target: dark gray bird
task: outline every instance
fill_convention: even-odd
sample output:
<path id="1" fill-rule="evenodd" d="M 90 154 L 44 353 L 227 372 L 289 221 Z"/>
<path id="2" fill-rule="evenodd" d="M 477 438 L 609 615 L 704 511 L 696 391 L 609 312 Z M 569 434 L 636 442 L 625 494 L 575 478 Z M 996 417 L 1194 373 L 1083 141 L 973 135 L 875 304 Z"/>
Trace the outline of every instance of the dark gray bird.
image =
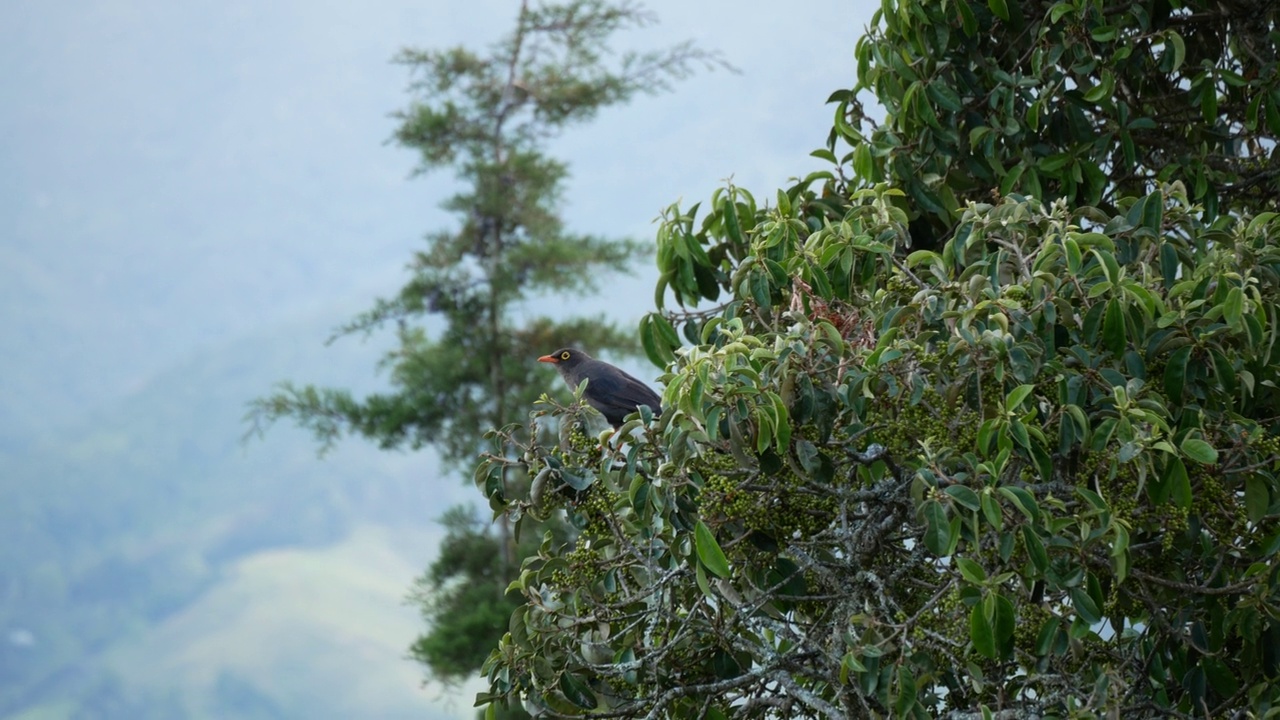
<path id="1" fill-rule="evenodd" d="M 639 406 L 648 406 L 656 416 L 661 413 L 661 400 L 658 394 L 643 382 L 612 365 L 593 358 L 581 350 L 566 348 L 538 358 L 538 362 L 552 363 L 569 386 L 574 389 L 585 379 L 589 381 L 583 395 L 589 405 L 599 411 L 615 429 L 621 426 L 626 415 L 636 411 Z"/>

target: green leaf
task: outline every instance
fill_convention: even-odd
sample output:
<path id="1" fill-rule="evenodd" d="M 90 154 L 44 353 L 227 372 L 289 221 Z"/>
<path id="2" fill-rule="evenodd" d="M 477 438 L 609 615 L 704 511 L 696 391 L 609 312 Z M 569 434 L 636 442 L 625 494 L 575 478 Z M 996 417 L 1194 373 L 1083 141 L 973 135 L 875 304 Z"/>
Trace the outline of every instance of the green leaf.
<path id="1" fill-rule="evenodd" d="M 768 448 L 774 439 L 774 423 L 770 412 L 761 407 L 756 407 L 753 413 L 753 417 L 756 425 L 756 442 L 755 449 L 757 453 L 762 453 Z"/>
<path id="2" fill-rule="evenodd" d="M 1127 531 L 1120 525 L 1116 525 L 1116 539 L 1113 544 L 1111 555 L 1117 584 L 1123 583 L 1128 576 L 1131 559 L 1128 551 L 1129 539 Z"/>
<path id="3" fill-rule="evenodd" d="M 658 313 L 652 313 L 650 316 L 657 332 L 657 338 L 663 341 L 671 348 L 678 348 L 682 344 L 676 331 L 666 317 Z"/>
<path id="4" fill-rule="evenodd" d="M 1101 80 L 1100 84 L 1092 87 L 1083 94 L 1084 99 L 1091 103 L 1100 104 L 1105 100 L 1111 97 L 1114 92 L 1115 83 L 1114 76 L 1110 70 L 1103 69 L 1101 73 Z"/>
<path id="5" fill-rule="evenodd" d="M 985 583 L 987 576 L 980 564 L 971 559 L 963 557 L 955 558 L 959 570 L 964 579 L 973 584 L 979 585 Z"/>
<path id="6" fill-rule="evenodd" d="M 951 542 L 950 525 L 945 508 L 938 501 L 930 499 L 923 504 L 921 511 L 926 527 L 923 539 L 926 547 L 937 556 L 945 556 L 949 550 Z"/>
<path id="7" fill-rule="evenodd" d="M 790 446 L 791 430 L 791 425 L 788 411 L 783 400 L 777 395 L 771 394 L 777 418 L 774 429 L 774 436 L 775 446 L 781 452 L 786 450 Z"/>
<path id="8" fill-rule="evenodd" d="M 1171 243 L 1162 243 L 1160 251 L 1160 264 L 1163 283 L 1165 289 L 1168 290 L 1177 282 L 1177 275 L 1180 265 L 1180 260 L 1178 256 L 1176 247 Z"/>
<path id="9" fill-rule="evenodd" d="M 1168 501 L 1174 493 L 1174 487 L 1178 488 L 1178 497 L 1190 497 L 1190 488 L 1189 477 L 1185 465 L 1179 457 L 1170 457 L 1166 465 L 1163 477 L 1158 475 L 1153 478 L 1148 491 L 1153 503 L 1158 505 Z"/>
<path id="10" fill-rule="evenodd" d="M 1092 625 L 1100 622 L 1102 618 L 1101 611 L 1088 592 L 1083 587 L 1075 587 L 1070 589 L 1070 597 L 1078 615 L 1086 622 Z"/>
<path id="11" fill-rule="evenodd" d="M 1183 472 L 1179 475 L 1175 474 L 1171 479 L 1169 486 L 1170 496 L 1176 506 L 1183 509 L 1189 508 L 1191 504 L 1191 489 L 1189 477 L 1185 470 L 1185 466 L 1183 466 Z"/>
<path id="12" fill-rule="evenodd" d="M 988 6 L 992 13 L 1004 21 L 1008 21 L 1010 18 L 1009 10 L 1005 1 L 1006 0 L 988 0 Z"/>
<path id="13" fill-rule="evenodd" d="M 1223 353 L 1216 349 L 1211 351 L 1211 357 L 1213 365 L 1213 371 L 1223 388 L 1229 393 L 1234 394 L 1237 388 L 1238 377 L 1232 364 Z"/>
<path id="14" fill-rule="evenodd" d="M 695 527 L 695 540 L 696 550 L 699 560 L 709 571 L 722 578 L 728 578 L 730 574 L 730 567 L 727 559 L 709 528 L 700 520 Z"/>
<path id="15" fill-rule="evenodd" d="M 1038 506 L 1030 492 L 1023 488 L 1010 486 L 1004 486 L 997 489 L 1001 494 L 1012 501 L 1026 517 L 1034 522 L 1038 522 L 1040 514 Z"/>
<path id="16" fill-rule="evenodd" d="M 1039 537 L 1030 525 L 1023 525 L 1022 529 L 1024 540 L 1028 553 L 1033 565 L 1039 573 L 1043 573 L 1047 570 L 1049 561 L 1046 549 Z"/>
<path id="17" fill-rule="evenodd" d="M 984 612 L 984 602 L 978 602 L 972 609 L 970 615 L 970 639 L 976 651 L 981 655 L 994 660 L 997 656 L 996 636 L 990 620 Z"/>
<path id="18" fill-rule="evenodd" d="M 571 673 L 565 672 L 560 676 L 559 687 L 569 701 L 581 708 L 588 709 L 595 709 L 598 705 L 598 701 L 588 685 L 584 682 L 578 679 Z"/>
<path id="19" fill-rule="evenodd" d="M 1067 404 L 1065 409 L 1071 417 L 1074 422 L 1078 437 L 1083 441 L 1086 440 L 1090 432 L 1090 424 L 1082 409 L 1078 405 L 1072 404 Z"/>
<path id="20" fill-rule="evenodd" d="M 981 496 L 981 505 L 984 516 L 989 524 L 998 531 L 1003 528 L 1003 516 L 999 504 L 994 496 L 995 495 L 985 492 Z"/>
<path id="21" fill-rule="evenodd" d="M 1013 389 L 1007 396 L 1005 406 L 1006 410 L 1011 411 L 1016 411 L 1036 387 L 1031 384 L 1023 384 Z"/>
<path id="22" fill-rule="evenodd" d="M 1105 346 L 1114 354 L 1118 356 L 1123 354 L 1126 343 L 1125 325 L 1121 303 L 1116 297 L 1108 301 L 1103 326 L 1103 341 Z"/>
<path id="23" fill-rule="evenodd" d="M 1222 305 L 1223 309 L 1223 315 L 1228 325 L 1237 330 L 1241 329 L 1241 319 L 1243 308 L 1243 290 L 1239 287 L 1232 287 Z"/>
<path id="24" fill-rule="evenodd" d="M 1188 437 L 1179 445 L 1184 455 L 1197 462 L 1210 465 L 1216 463 L 1218 459 L 1218 454 L 1215 448 L 1207 442 L 1201 439 Z"/>
<path id="25" fill-rule="evenodd" d="M 980 507 L 980 502 L 977 494 L 969 488 L 961 485 L 951 485 L 943 491 L 969 510 L 977 511 Z"/>
<path id="26" fill-rule="evenodd" d="M 1265 481 L 1260 475 L 1252 474 L 1246 476 L 1244 497 L 1247 516 L 1250 521 L 1256 523 L 1266 516 L 1270 506 L 1269 490 Z"/>
<path id="27" fill-rule="evenodd" d="M 1192 346 L 1188 345 L 1177 349 L 1171 354 L 1166 366 L 1164 374 L 1164 381 L 1165 391 L 1170 403 L 1181 404 L 1189 360 L 1192 350 Z"/>
<path id="28" fill-rule="evenodd" d="M 722 209 L 726 233 L 728 236 L 736 245 L 741 246 L 745 244 L 744 237 L 741 228 L 736 208 L 731 195 L 724 201 Z"/>
<path id="29" fill-rule="evenodd" d="M 841 683 L 848 684 L 848 675 L 850 672 L 861 673 L 868 671 L 866 667 L 852 651 L 847 653 L 842 657 L 841 666 Z"/>
<path id="30" fill-rule="evenodd" d="M 593 473 L 584 469 L 576 469 L 572 471 L 567 468 L 561 471 L 560 476 L 564 482 L 575 490 L 580 491 L 584 491 L 595 482 L 595 477 Z"/>
<path id="31" fill-rule="evenodd" d="M 1101 43 L 1111 42 L 1115 40 L 1119 31 L 1117 27 L 1110 25 L 1104 25 L 1093 28 L 1090 32 L 1091 36 L 1094 41 Z"/>
<path id="32" fill-rule="evenodd" d="M 1219 99 L 1215 85 L 1211 80 L 1202 84 L 1200 88 L 1201 94 L 1201 104 L 1202 116 L 1205 123 L 1212 124 L 1217 120 L 1219 112 Z"/>
<path id="33" fill-rule="evenodd" d="M 1176 76 L 1184 61 L 1186 56 L 1186 52 L 1185 43 L 1180 35 L 1176 32 L 1170 30 L 1165 33 L 1165 40 L 1167 47 L 1172 49 L 1172 65 L 1169 71 L 1171 76 Z"/>
<path id="34" fill-rule="evenodd" d="M 1082 252 L 1078 242 L 1071 237 L 1067 237 L 1062 240 L 1067 260 L 1068 270 L 1072 276 L 1080 274 L 1083 261 Z"/>
<path id="35" fill-rule="evenodd" d="M 659 368 L 665 369 L 669 363 L 674 361 L 675 357 L 670 347 L 660 337 L 660 333 L 653 319 L 657 314 L 651 313 L 646 315 L 641 319 L 639 331 L 642 346 L 649 360 Z"/>
<path id="36" fill-rule="evenodd" d="M 1239 688 L 1239 682 L 1227 664 L 1214 657 L 1203 657 L 1201 663 L 1210 686 L 1223 698 L 1229 698 L 1235 695 Z"/>
<path id="37" fill-rule="evenodd" d="M 869 143 L 860 143 L 853 153 L 854 160 L 853 165 L 855 173 L 861 178 L 868 181 L 873 180 L 874 168 L 874 161 Z"/>
<path id="38" fill-rule="evenodd" d="M 769 277 L 767 273 L 756 270 L 752 270 L 749 274 L 749 284 L 752 299 L 762 308 L 767 309 L 771 306 L 771 291 L 769 283 Z"/>
<path id="39" fill-rule="evenodd" d="M 1141 218 L 1143 226 L 1158 236 L 1162 234 L 1163 230 L 1164 196 L 1160 190 L 1156 190 L 1146 197 L 1144 204 Z"/>
<path id="40" fill-rule="evenodd" d="M 1061 619 L 1055 616 L 1050 616 L 1043 624 L 1036 641 L 1035 651 L 1038 656 L 1045 656 L 1051 651 L 1058 637 L 1061 621 Z"/>
<path id="41" fill-rule="evenodd" d="M 1030 451 L 1032 447 L 1027 427 L 1021 420 L 1014 418 L 1009 425 L 1010 433 L 1018 445 Z"/>
<path id="42" fill-rule="evenodd" d="M 1272 212 L 1263 212 L 1254 217 L 1248 224 L 1246 234 L 1251 237 L 1260 233 L 1262 228 L 1270 223 L 1278 217 L 1280 213 Z"/>
<path id="43" fill-rule="evenodd" d="M 896 717 L 908 717 L 916 702 L 917 690 L 916 680 L 907 663 L 902 663 L 898 668 L 897 680 L 898 692 L 895 704 Z"/>
<path id="44" fill-rule="evenodd" d="M 956 0 L 957 11 L 961 18 L 962 28 L 965 34 L 972 37 L 977 30 L 977 23 L 976 18 L 966 0 Z"/>
<path id="45" fill-rule="evenodd" d="M 774 284 L 781 286 L 785 286 L 788 282 L 789 278 L 786 271 L 781 264 L 768 258 L 764 258 L 764 263 L 770 277 Z"/>
<path id="46" fill-rule="evenodd" d="M 695 577 L 696 583 L 705 597 L 710 598 L 716 598 L 717 596 L 714 590 L 713 590 L 707 577 L 705 567 L 700 561 L 695 567 Z"/>
<path id="47" fill-rule="evenodd" d="M 994 595 L 995 603 L 995 610 L 993 626 L 998 648 L 1002 655 L 1009 653 L 1012 648 L 1012 641 L 1016 625 L 1016 615 L 1011 601 L 997 591 Z"/>
<path id="48" fill-rule="evenodd" d="M 1106 279 L 1114 285 L 1118 285 L 1122 282 L 1120 266 L 1113 253 L 1105 248 L 1091 247 L 1090 251 L 1098 260 L 1104 272 Z M 1081 240 L 1090 239 L 1102 243 L 1110 244 L 1110 240 L 1107 236 L 1095 233 L 1090 233 L 1081 238 Z"/>
<path id="49" fill-rule="evenodd" d="M 940 79 L 934 79 L 926 88 L 927 92 L 930 97 L 937 105 L 950 112 L 956 113 L 963 110 L 963 105 L 959 96 L 949 84 Z"/>

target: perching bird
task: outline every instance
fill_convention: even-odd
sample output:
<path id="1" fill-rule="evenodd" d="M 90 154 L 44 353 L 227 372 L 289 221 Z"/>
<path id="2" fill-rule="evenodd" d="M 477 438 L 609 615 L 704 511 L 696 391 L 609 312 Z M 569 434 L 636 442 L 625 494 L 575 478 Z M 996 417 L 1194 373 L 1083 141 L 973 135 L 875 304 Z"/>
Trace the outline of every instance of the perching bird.
<path id="1" fill-rule="evenodd" d="M 585 379 L 589 381 L 583 394 L 589 405 L 599 411 L 615 429 L 621 426 L 625 417 L 641 406 L 648 406 L 656 416 L 661 413 L 661 399 L 649 386 L 613 365 L 593 358 L 581 350 L 566 348 L 538 358 L 539 362 L 553 363 L 560 374 L 571 388 L 576 388 Z"/>

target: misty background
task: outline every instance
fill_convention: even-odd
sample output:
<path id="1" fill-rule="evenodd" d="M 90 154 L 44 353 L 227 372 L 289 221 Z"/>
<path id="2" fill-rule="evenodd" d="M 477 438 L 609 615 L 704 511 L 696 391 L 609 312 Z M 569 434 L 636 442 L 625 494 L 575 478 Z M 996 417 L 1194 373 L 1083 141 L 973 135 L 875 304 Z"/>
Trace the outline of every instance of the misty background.
<path id="1" fill-rule="evenodd" d="M 471 718 L 474 689 L 422 685 L 422 670 L 404 656 L 422 624 L 403 599 L 443 535 L 435 520 L 451 504 L 480 500 L 467 478 L 442 472 L 432 452 L 382 453 L 355 439 L 319 459 L 314 439 L 283 424 L 244 444 L 246 403 L 284 379 L 371 391 L 382 386 L 374 368 L 390 337 L 346 338 L 325 347 L 331 330 L 402 285 L 405 263 L 423 235 L 451 222 L 436 206 L 454 187 L 447 173 L 413 177 L 414 152 L 386 143 L 396 123 L 388 114 L 409 104 L 407 71 L 389 61 L 401 47 L 486 46 L 513 27 L 517 0 L 329 2 L 9 0 L 0 6 L 0 718 Z M 749 10 L 740 2 L 646 2 L 662 23 L 620 38 L 629 47 L 658 47 L 689 38 L 720 53 L 742 73 L 701 73 L 668 93 L 611 109 L 556 141 L 551 152 L 571 167 L 564 214 L 573 232 L 652 240 L 653 220 L 665 205 L 704 201 L 727 177 L 765 201 L 789 178 L 823 167 L 807 153 L 823 145 L 831 124 L 830 92 L 853 86 L 855 44 L 876 5 L 819 0 Z M 593 299 L 546 299 L 567 313 L 600 311 L 630 324 L 651 308 L 656 271 L 648 260 Z M 657 369 L 637 362 L 628 368 L 649 380 Z M 529 348 L 531 362 L 548 348 Z"/>

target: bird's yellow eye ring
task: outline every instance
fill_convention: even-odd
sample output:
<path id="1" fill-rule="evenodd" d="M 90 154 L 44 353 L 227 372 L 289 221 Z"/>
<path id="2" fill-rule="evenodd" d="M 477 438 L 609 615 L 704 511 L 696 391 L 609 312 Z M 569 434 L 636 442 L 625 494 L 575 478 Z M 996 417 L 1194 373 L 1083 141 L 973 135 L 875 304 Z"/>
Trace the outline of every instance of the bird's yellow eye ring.
<path id="1" fill-rule="evenodd" d="M 561 359 L 564 360 L 568 360 L 570 357 L 570 353 L 566 351 L 561 354 Z"/>

